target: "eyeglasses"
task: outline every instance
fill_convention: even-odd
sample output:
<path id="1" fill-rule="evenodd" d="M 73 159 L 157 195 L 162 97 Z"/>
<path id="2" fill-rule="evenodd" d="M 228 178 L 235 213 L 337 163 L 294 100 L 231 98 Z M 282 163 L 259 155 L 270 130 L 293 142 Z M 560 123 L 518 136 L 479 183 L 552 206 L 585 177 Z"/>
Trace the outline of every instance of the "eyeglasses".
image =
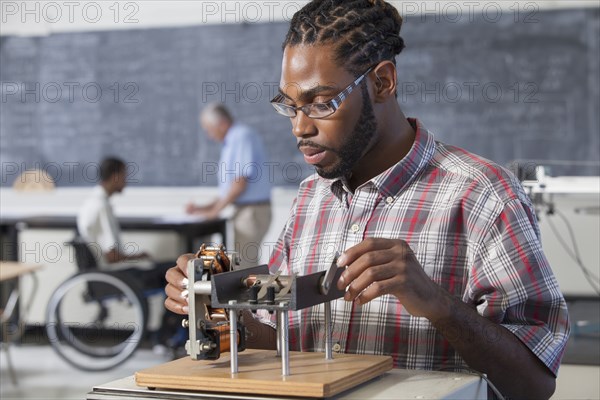
<path id="1" fill-rule="evenodd" d="M 373 71 L 374 65 L 366 71 L 340 93 L 332 99 L 324 103 L 313 103 L 298 107 L 288 105 L 282 102 L 286 98 L 281 94 L 279 94 L 273 98 L 270 102 L 278 113 L 284 116 L 292 118 L 296 116 L 298 110 L 302 111 L 307 117 L 314 119 L 320 119 L 328 117 L 337 111 L 341 105 L 341 104 L 361 82 L 369 72 Z"/>

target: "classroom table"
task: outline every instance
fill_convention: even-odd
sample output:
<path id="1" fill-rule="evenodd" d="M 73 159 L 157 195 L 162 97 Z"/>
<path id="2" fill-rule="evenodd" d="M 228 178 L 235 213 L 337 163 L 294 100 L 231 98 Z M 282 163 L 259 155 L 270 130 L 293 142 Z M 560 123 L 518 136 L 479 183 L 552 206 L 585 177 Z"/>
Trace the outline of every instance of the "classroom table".
<path id="1" fill-rule="evenodd" d="M 37 287 L 38 282 L 34 272 L 42 267 L 39 265 L 30 265 L 13 262 L 6 262 L 2 261 L 0 264 L 0 284 L 15 280 L 23 276 L 31 274 L 34 281 L 34 287 Z M 13 284 L 10 294 L 6 300 L 6 304 L 0 307 L 0 324 L 3 325 L 11 321 L 18 325 L 19 321 L 13 321 L 14 317 L 19 315 L 15 312 L 18 306 L 18 300 L 20 295 L 19 284 Z M 17 383 L 16 373 L 13 368 L 9 351 L 10 341 L 8 337 L 5 341 L 3 336 L 1 343 L 6 353 L 8 371 L 13 384 Z M 26 311 L 30 304 L 27 304 Z M 6 333 L 3 326 L 3 332 Z"/>
<path id="2" fill-rule="evenodd" d="M 437 399 L 470 400 L 487 398 L 487 383 L 477 375 L 471 374 L 431 371 L 394 369 L 374 379 L 330 398 L 337 400 L 361 400 L 365 399 L 382 400 L 413 399 Z M 279 396 L 246 395 L 242 394 L 197 392 L 192 391 L 159 389 L 151 390 L 136 385 L 134 376 L 131 376 L 94 387 L 87 395 L 86 400 L 149 399 L 187 400 L 208 399 L 292 399 L 283 394 Z"/>
<path id="3" fill-rule="evenodd" d="M 227 219 L 204 220 L 192 217 L 179 218 L 169 217 L 139 217 L 117 217 L 122 231 L 169 231 L 176 232 L 184 238 L 186 252 L 195 252 L 194 243 L 196 239 L 213 234 L 220 234 L 222 238 L 222 243 L 227 243 Z M 35 228 L 40 229 L 76 229 L 76 215 L 62 216 L 41 215 L 37 216 L 12 216 L 0 216 L 0 232 L 6 239 L 6 245 L 3 258 L 8 261 L 18 261 L 19 232 L 25 229 Z"/>

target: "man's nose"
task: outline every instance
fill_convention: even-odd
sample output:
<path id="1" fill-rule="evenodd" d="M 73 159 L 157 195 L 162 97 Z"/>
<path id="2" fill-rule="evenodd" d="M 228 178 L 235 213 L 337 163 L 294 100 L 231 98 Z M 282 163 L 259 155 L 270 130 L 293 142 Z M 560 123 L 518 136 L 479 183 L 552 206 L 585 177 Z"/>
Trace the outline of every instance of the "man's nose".
<path id="1" fill-rule="evenodd" d="M 305 113 L 298 109 L 295 117 L 291 118 L 292 126 L 293 126 L 292 133 L 298 138 L 303 138 L 316 135 L 317 131 L 315 124 L 313 119 L 309 118 Z"/>

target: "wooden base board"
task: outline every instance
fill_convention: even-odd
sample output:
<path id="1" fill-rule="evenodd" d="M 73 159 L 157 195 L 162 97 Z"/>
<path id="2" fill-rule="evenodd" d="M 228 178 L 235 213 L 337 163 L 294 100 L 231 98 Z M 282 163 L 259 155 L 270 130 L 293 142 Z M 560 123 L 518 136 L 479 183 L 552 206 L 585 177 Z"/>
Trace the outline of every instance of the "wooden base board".
<path id="1" fill-rule="evenodd" d="M 230 371 L 230 361 L 228 353 L 216 361 L 195 361 L 187 357 L 140 371 L 135 374 L 136 385 L 144 387 L 244 394 L 253 394 L 301 397 L 329 397 L 356 386 L 382 374 L 393 368 L 392 358 L 388 356 L 356 355 L 348 354 L 334 354 L 334 360 L 325 360 L 324 353 L 312 353 L 290 352 L 290 376 L 285 377 L 281 376 L 281 360 L 273 350 L 246 350 L 238 355 L 238 374 L 232 375 Z"/>

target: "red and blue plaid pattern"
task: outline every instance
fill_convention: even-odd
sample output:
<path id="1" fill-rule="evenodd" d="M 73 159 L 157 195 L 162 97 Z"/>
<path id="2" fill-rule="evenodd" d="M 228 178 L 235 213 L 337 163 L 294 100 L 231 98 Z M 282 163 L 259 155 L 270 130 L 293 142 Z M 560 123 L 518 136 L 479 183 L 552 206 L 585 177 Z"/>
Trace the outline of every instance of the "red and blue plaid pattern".
<path id="1" fill-rule="evenodd" d="M 291 214 L 274 250 L 270 262 L 271 271 L 304 275 L 327 269 L 336 251 L 343 251 L 369 237 L 398 238 L 407 242 L 430 278 L 453 295 L 476 308 L 480 314 L 510 330 L 553 372 L 557 372 L 569 333 L 569 324 L 566 304 L 541 247 L 539 230 L 530 201 L 516 178 L 504 168 L 464 150 L 438 142 L 418 121 L 409 119 L 416 130 L 415 141 L 409 153 L 397 164 L 350 193 L 342 180 L 326 180 L 315 174 L 301 183 Z M 339 343 L 342 352 L 392 355 L 396 367 L 418 369 L 448 369 L 465 367 L 464 361 L 427 319 L 410 316 L 394 296 L 386 295 L 361 306 L 340 299 L 332 303 L 334 343 Z M 322 305 L 290 314 L 290 349 L 300 351 L 322 351 L 324 347 L 324 318 Z"/>

